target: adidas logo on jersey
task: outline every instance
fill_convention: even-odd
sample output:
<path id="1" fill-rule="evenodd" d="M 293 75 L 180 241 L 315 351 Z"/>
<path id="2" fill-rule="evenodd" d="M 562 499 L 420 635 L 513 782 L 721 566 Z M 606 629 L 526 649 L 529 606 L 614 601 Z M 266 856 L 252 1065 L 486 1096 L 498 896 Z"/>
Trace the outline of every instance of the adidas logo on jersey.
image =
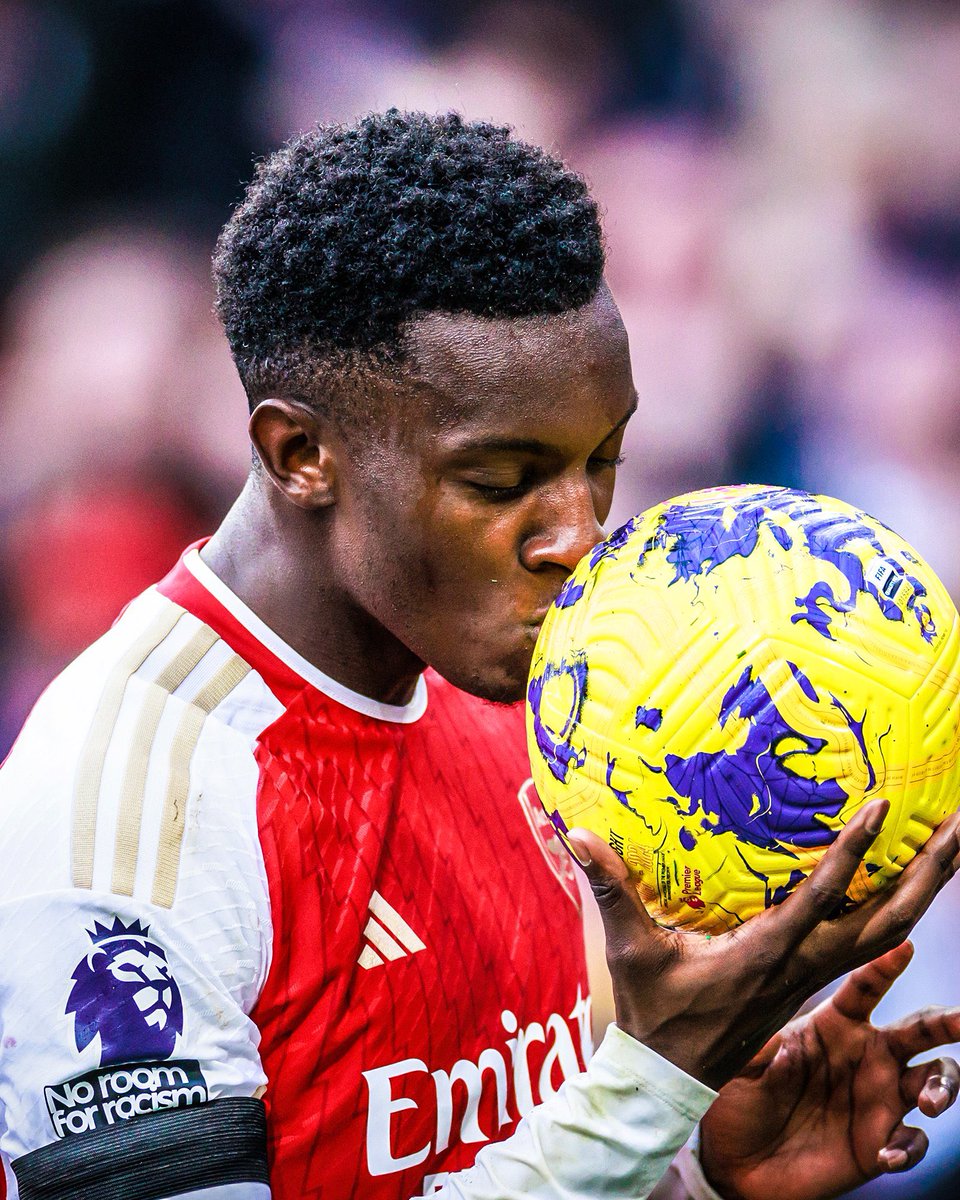
<path id="1" fill-rule="evenodd" d="M 400 915 L 378 892 L 374 891 L 369 904 L 369 918 L 364 930 L 365 945 L 358 959 L 359 966 L 367 970 L 421 951 L 427 947 Z"/>

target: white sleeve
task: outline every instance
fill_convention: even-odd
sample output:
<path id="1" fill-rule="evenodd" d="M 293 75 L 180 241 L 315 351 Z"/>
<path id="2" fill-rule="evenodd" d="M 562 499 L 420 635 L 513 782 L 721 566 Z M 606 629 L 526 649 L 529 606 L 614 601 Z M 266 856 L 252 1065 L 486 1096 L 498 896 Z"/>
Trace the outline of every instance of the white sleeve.
<path id="1" fill-rule="evenodd" d="M 0 907 L 0 1038 L 0 1105 L 6 1126 L 4 1150 L 12 1160 L 51 1141 L 110 1128 L 131 1116 L 232 1096 L 253 1096 L 266 1082 L 258 1057 L 259 1034 L 222 979 L 207 969 L 201 949 L 166 909 L 149 912 L 125 899 L 86 891 L 66 891 L 29 897 Z"/>
<path id="2" fill-rule="evenodd" d="M 265 1116 L 258 1030 L 249 1016 L 270 965 L 270 905 L 256 827 L 257 768 L 248 733 L 226 722 L 221 696 L 238 697 L 237 711 L 256 711 L 262 684 L 208 629 L 161 597 L 148 595 L 133 604 L 115 628 L 67 669 L 41 698 L 0 773 L 0 1153 L 10 1197 L 73 1200 L 80 1196 L 138 1194 L 132 1182 L 149 1171 L 157 1195 L 183 1196 L 199 1189 L 243 1185 L 229 1200 L 258 1200 L 267 1182 Z"/>
<path id="3" fill-rule="evenodd" d="M 650 1194 L 650 1200 L 724 1200 L 711 1186 L 704 1175 L 700 1160 L 695 1136 L 687 1145 L 682 1148 L 665 1175 Z"/>
<path id="4" fill-rule="evenodd" d="M 431 1195 L 437 1200 L 610 1200 L 640 1200 L 649 1195 L 691 1133 L 693 1128 L 717 1094 L 613 1025 L 584 1073 L 567 1081 L 555 1096 L 533 1110 L 509 1140 L 483 1148 L 471 1168 L 448 1176 Z"/>
<path id="5" fill-rule="evenodd" d="M 171 1197 L 227 1183 L 238 1162 L 248 1163 L 243 1189 L 224 1194 L 231 1200 L 251 1200 L 266 1195 L 265 1118 L 258 1091 L 266 1082 L 258 1055 L 258 1032 L 221 976 L 211 968 L 190 926 L 175 920 L 175 910 L 150 909 L 129 899 L 83 890 L 65 890 L 26 897 L 0 906 L 0 1107 L 3 1116 L 2 1151 L 13 1166 L 21 1198 L 88 1196 L 148 1168 L 155 1177 L 171 1182 Z"/>

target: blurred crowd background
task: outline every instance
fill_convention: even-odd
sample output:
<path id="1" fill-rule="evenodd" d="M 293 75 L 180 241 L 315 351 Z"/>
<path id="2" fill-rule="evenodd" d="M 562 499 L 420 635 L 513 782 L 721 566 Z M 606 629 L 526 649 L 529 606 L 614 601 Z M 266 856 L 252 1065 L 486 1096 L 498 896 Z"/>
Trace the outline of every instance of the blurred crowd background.
<path id="1" fill-rule="evenodd" d="M 208 264 L 212 244 L 259 156 L 304 127 L 385 107 L 449 109 L 514 125 L 524 137 L 557 150 L 589 180 L 605 211 L 610 280 L 628 325 L 641 408 L 629 432 L 613 520 L 688 488 L 738 480 L 797 485 L 857 502 L 911 539 L 960 598 L 960 7 L 945 0 L 303 0 L 0 0 L 0 665 L 0 755 L 46 681 L 224 512 L 248 470 L 244 398 L 212 312 Z M 927 919 L 910 979 L 896 990 L 885 1011 L 960 999 L 960 956 L 955 949 L 960 898 L 944 897 Z M 922 1171 L 869 1186 L 862 1194 L 918 1198 L 960 1195 L 960 1120 L 942 1119 Z"/>

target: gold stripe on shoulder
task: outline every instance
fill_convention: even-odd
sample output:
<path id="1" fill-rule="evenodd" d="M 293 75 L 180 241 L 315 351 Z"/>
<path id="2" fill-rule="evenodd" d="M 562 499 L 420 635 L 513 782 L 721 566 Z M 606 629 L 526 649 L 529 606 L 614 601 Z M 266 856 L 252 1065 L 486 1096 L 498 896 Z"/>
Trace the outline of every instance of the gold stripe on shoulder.
<path id="1" fill-rule="evenodd" d="M 92 885 L 97 812 L 104 765 L 128 681 L 158 646 L 169 636 L 185 610 L 172 603 L 129 648 L 108 676 L 80 758 L 74 794 L 71 840 L 72 878 L 74 887 L 90 889 Z"/>
<path id="2" fill-rule="evenodd" d="M 149 758 L 167 699 L 184 681 L 220 639 L 208 626 L 202 626 L 147 687 L 145 700 L 133 735 L 130 753 L 122 785 L 117 823 L 115 852 L 111 888 L 117 894 L 132 896 L 136 872 Z"/>
<path id="3" fill-rule="evenodd" d="M 197 694 L 184 714 L 174 736 L 171 752 L 168 786 L 163 808 L 156 868 L 151 899 L 153 903 L 166 908 L 172 907 L 176 892 L 189 793 L 190 765 L 206 718 L 249 673 L 250 666 L 234 654 Z"/>

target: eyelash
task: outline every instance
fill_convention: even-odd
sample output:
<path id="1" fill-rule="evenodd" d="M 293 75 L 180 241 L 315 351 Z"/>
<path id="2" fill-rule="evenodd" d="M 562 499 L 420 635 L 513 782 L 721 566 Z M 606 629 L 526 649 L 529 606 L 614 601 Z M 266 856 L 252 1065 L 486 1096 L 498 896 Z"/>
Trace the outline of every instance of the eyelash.
<path id="1" fill-rule="evenodd" d="M 497 487 L 474 482 L 470 485 L 490 501 L 504 501 L 518 497 L 528 489 L 529 483 L 526 479 L 516 485 L 509 487 Z M 624 455 L 619 455 L 613 458 L 592 458 L 587 462 L 593 464 L 596 469 L 602 470 L 615 469 L 624 463 Z"/>
<path id="2" fill-rule="evenodd" d="M 601 458 L 597 458 L 589 460 L 596 464 L 602 469 L 614 468 L 623 464 L 624 460 L 624 455 L 619 455 L 611 459 Z"/>

